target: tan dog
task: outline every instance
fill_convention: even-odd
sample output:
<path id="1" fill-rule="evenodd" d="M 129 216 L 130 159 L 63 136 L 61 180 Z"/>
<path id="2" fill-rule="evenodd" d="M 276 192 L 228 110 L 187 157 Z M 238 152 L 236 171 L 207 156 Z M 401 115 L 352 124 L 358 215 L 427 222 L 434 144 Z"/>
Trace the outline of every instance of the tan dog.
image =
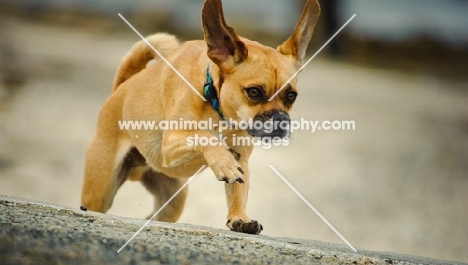
<path id="1" fill-rule="evenodd" d="M 218 135 L 215 131 L 194 129 L 188 130 L 120 130 L 119 121 L 177 121 L 181 120 L 204 121 L 211 119 L 215 121 L 227 120 L 236 121 L 261 121 L 290 122 L 288 114 L 296 98 L 296 79 L 292 80 L 273 100 L 267 101 L 301 66 L 309 42 L 320 13 L 320 8 L 317 0 L 308 0 L 302 15 L 291 37 L 276 49 L 271 48 L 238 36 L 225 22 L 220 0 L 206 0 L 202 14 L 205 41 L 189 41 L 180 45 L 172 35 L 158 34 L 148 37 L 148 41 L 203 95 L 211 98 L 205 102 L 161 59 L 148 66 L 149 61 L 158 57 L 143 41 L 136 43 L 124 58 L 116 74 L 112 93 L 104 104 L 99 116 L 96 134 L 86 153 L 84 182 L 82 190 L 82 206 L 93 211 L 105 212 L 110 208 L 117 190 L 125 180 L 140 180 L 150 193 L 155 196 L 155 208 L 159 209 L 186 181 L 204 165 L 208 165 L 219 181 L 224 181 L 228 207 L 227 226 L 232 230 L 245 233 L 258 234 L 264 228 L 257 222 L 246 216 L 246 205 L 250 178 L 248 160 L 253 149 L 252 145 L 237 146 L 233 144 L 233 137 L 286 137 L 290 134 L 288 129 L 276 129 L 272 131 L 251 129 L 243 130 L 234 128 L 222 131 L 226 144 L 206 145 L 187 145 L 187 139 L 194 136 L 211 138 Z M 158 220 L 176 222 L 182 212 L 187 193 L 185 189 L 158 214 Z M 212 83 L 204 84 L 205 78 L 212 78 Z"/>

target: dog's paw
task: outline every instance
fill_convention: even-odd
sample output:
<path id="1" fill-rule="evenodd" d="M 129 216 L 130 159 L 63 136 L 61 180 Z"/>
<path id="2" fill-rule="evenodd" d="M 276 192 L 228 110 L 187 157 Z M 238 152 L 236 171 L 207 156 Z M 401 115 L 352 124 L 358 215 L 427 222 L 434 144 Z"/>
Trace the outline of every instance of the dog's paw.
<path id="1" fill-rule="evenodd" d="M 247 222 L 245 222 L 241 219 L 237 219 L 239 220 L 228 220 L 227 225 L 228 229 L 229 227 L 232 231 L 245 233 L 252 234 L 256 234 L 254 235 L 260 234 L 264 227 L 255 220 L 251 220 Z"/>
<path id="2" fill-rule="evenodd" d="M 244 172 L 241 166 L 229 152 L 226 149 L 225 152 L 221 154 L 215 155 L 211 157 L 206 158 L 207 161 L 210 167 L 219 181 L 223 181 L 230 184 L 234 184 L 235 182 L 244 183 L 243 176 L 244 176 Z"/>
<path id="3" fill-rule="evenodd" d="M 225 182 L 229 184 L 233 184 L 236 182 L 238 182 L 242 184 L 244 183 L 243 176 L 244 173 L 240 165 L 226 166 L 222 166 L 216 165 L 218 166 L 212 167 L 212 169 L 216 176 L 219 181 L 221 181 Z"/>

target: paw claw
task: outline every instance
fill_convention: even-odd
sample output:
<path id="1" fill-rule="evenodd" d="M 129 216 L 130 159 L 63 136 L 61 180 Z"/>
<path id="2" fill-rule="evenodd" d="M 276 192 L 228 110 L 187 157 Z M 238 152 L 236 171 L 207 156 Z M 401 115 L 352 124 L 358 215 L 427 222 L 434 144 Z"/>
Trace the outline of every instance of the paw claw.
<path id="1" fill-rule="evenodd" d="M 218 181 L 223 181 L 227 183 L 229 183 L 228 180 L 228 179 L 225 175 L 223 178 Z"/>
<path id="2" fill-rule="evenodd" d="M 245 181 L 241 178 L 237 178 L 236 181 L 243 184 L 244 182 Z"/>
<path id="3" fill-rule="evenodd" d="M 243 174 L 244 174 L 244 172 L 242 168 L 240 167 L 236 168 Z"/>

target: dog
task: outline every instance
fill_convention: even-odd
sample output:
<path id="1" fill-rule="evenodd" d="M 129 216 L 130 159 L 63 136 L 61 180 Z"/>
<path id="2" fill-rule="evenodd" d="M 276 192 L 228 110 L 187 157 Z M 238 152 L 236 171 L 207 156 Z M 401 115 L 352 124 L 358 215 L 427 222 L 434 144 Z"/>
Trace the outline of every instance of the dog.
<path id="1" fill-rule="evenodd" d="M 230 128 L 221 132 L 223 140 L 217 138 L 209 145 L 189 145 L 186 140 L 191 137 L 206 137 L 212 139 L 217 134 L 212 130 L 195 129 L 179 130 L 152 130 L 120 129 L 119 121 L 129 120 L 138 121 L 177 121 L 181 120 L 202 121 L 211 120 L 219 122 L 228 120 L 232 122 L 259 121 L 290 122 L 289 113 L 297 96 L 297 80 L 293 79 L 277 96 L 269 100 L 302 66 L 307 47 L 320 14 L 320 6 L 317 0 L 308 0 L 292 35 L 275 49 L 238 36 L 233 28 L 225 23 L 221 0 L 206 0 L 202 10 L 203 40 L 188 41 L 182 44 L 172 35 L 159 33 L 146 38 L 151 44 L 197 91 L 193 91 L 185 81 L 143 41 L 137 42 L 123 58 L 115 76 L 112 93 L 105 102 L 99 114 L 96 132 L 86 152 L 84 176 L 81 198 L 82 208 L 104 213 L 110 208 L 117 190 L 126 180 L 141 181 L 144 186 L 155 198 L 155 210 L 159 209 L 171 197 L 203 166 L 208 166 L 219 181 L 224 181 L 228 210 L 226 227 L 234 231 L 258 235 L 263 229 L 263 225 L 245 215 L 250 177 L 248 162 L 254 145 L 234 146 L 233 137 L 288 137 L 289 129 L 277 128 L 267 132 L 264 128 L 258 129 Z M 176 222 L 182 213 L 187 195 L 186 187 L 156 216 L 159 221 Z M 154 64 L 147 63 L 155 58 Z"/>

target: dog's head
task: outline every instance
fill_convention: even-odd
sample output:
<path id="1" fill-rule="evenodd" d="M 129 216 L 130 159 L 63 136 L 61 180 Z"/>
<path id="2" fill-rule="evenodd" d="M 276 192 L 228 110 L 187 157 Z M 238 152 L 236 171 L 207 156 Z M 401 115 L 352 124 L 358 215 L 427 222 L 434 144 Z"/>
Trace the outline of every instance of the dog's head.
<path id="1" fill-rule="evenodd" d="M 202 18 L 205 40 L 207 44 L 207 55 L 216 66 L 211 70 L 213 75 L 214 83 L 219 96 L 220 107 L 226 119 L 231 119 L 237 121 L 266 122 L 270 123 L 262 127 L 253 125 L 248 131 L 252 136 L 265 137 L 272 137 L 276 136 L 283 137 L 289 136 L 289 113 L 297 97 L 297 82 L 296 78 L 289 80 L 302 66 L 307 47 L 320 13 L 320 7 L 317 0 L 308 0 L 301 17 L 292 35 L 282 44 L 275 49 L 260 44 L 240 37 L 235 33 L 234 29 L 228 26 L 225 21 L 222 8 L 221 0 L 206 0 L 202 12 Z"/>

